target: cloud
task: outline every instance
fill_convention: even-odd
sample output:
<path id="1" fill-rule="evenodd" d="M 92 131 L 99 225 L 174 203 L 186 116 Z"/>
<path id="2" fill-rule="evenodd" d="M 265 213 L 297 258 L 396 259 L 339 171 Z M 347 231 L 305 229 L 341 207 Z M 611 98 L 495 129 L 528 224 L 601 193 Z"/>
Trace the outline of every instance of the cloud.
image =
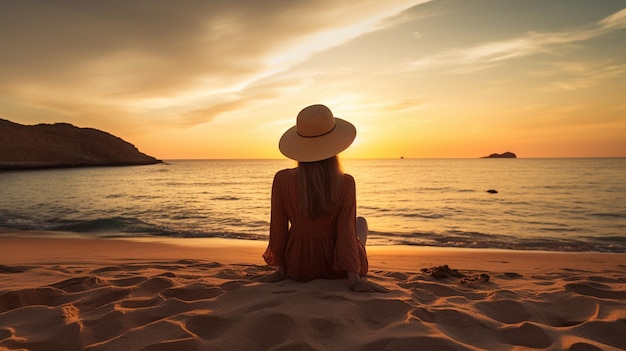
<path id="1" fill-rule="evenodd" d="M 572 91 L 590 88 L 601 84 L 607 80 L 626 75 L 626 64 L 616 64 L 609 61 L 601 61 L 603 62 L 585 63 L 562 62 L 550 66 L 549 75 L 553 77 L 565 74 L 568 78 L 557 79 L 539 90 L 542 92 L 567 91 Z"/>
<path id="2" fill-rule="evenodd" d="M 424 105 L 424 98 L 419 97 L 417 98 L 409 98 L 400 100 L 392 101 L 386 106 L 386 110 L 396 112 L 400 111 L 413 110 L 417 108 L 422 108 Z"/>
<path id="3" fill-rule="evenodd" d="M 626 8 L 625 8 L 607 17 L 598 23 L 604 28 L 607 29 L 619 29 L 626 28 Z"/>
<path id="4" fill-rule="evenodd" d="M 500 41 L 490 42 L 464 49 L 448 51 L 413 61 L 406 67 L 404 71 L 415 71 L 446 68 L 459 69 L 463 71 L 474 71 L 481 68 L 486 68 L 499 62 L 529 56 L 534 54 L 551 52 L 557 48 L 567 45 L 590 40 L 616 30 L 626 28 L 626 8 L 607 17 L 590 27 L 571 31 L 542 33 L 534 32 L 528 32 L 524 36 Z M 477 65 L 472 69 L 458 67 L 468 65 Z"/>
<path id="5" fill-rule="evenodd" d="M 113 105 L 130 115 L 150 108 L 149 102 L 159 101 L 159 109 L 176 106 L 186 124 L 202 123 L 241 103 L 242 95 L 236 95 L 232 101 L 223 101 L 224 94 L 241 92 L 255 82 L 271 76 L 315 54 L 380 27 L 383 19 L 424 1 L 414 0 L 343 2 L 320 0 L 259 2 L 255 0 L 223 1 L 202 1 L 102 0 L 96 1 L 51 0 L 47 1 L 20 1 L 3 4 L 0 13 L 0 41 L 3 47 L 0 56 L 0 97 L 40 107 L 64 105 L 62 112 L 69 115 L 74 114 L 70 105 L 93 106 Z M 88 107 L 79 111 L 89 115 Z"/>

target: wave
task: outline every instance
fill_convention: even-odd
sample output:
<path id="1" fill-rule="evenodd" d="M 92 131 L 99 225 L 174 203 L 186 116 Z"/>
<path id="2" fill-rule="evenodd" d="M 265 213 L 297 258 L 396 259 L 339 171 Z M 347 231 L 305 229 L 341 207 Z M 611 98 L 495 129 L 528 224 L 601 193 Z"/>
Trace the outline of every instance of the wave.
<path id="1" fill-rule="evenodd" d="M 231 196 L 217 196 L 219 197 L 215 197 L 211 198 L 212 200 L 221 201 L 236 201 L 241 199 L 239 197 Z"/>
<path id="2" fill-rule="evenodd" d="M 114 232 L 118 231 L 130 233 L 161 232 L 164 230 L 164 227 L 159 226 L 148 223 L 136 218 L 120 217 L 112 217 L 110 218 L 102 218 L 82 221 L 66 220 L 62 220 L 55 223 L 47 223 L 51 226 L 55 228 L 55 230 L 83 233 Z"/>
<path id="3" fill-rule="evenodd" d="M 596 237 L 564 238 L 542 237 L 517 237 L 505 235 L 498 235 L 456 230 L 450 230 L 443 232 L 416 232 L 404 234 L 397 234 L 378 232 L 370 232 L 371 242 L 376 244 L 401 245 L 470 248 L 520 250 L 532 250 L 566 252 L 594 252 L 617 253 L 626 253 L 626 239 L 622 237 Z"/>
<path id="4" fill-rule="evenodd" d="M 626 238 L 620 236 L 598 237 L 585 236 L 576 238 L 532 237 L 517 237 L 505 235 L 496 235 L 470 231 L 454 230 L 449 230 L 441 232 L 424 232 L 396 233 L 372 231 L 368 239 L 368 243 L 378 245 L 405 245 L 464 248 L 479 248 L 521 250 L 536 250 L 570 252 L 593 252 L 626 253 Z M 225 230 L 203 230 L 175 228 L 171 226 L 150 223 L 137 218 L 118 216 L 85 220 L 48 220 L 40 222 L 30 219 L 12 217 L 10 220 L 0 215 L 0 227 L 24 230 L 37 230 L 69 232 L 108 238 L 121 237 L 148 237 L 199 238 L 218 238 L 260 240 L 267 240 L 269 235 L 260 233 L 267 233 L 267 222 L 261 222 L 251 225 L 259 230 L 254 233 L 246 233 L 239 223 L 231 223 L 233 227 L 242 228 L 241 232 Z"/>
<path id="5" fill-rule="evenodd" d="M 622 219 L 626 218 L 626 213 L 592 213 L 591 216 L 603 218 L 613 218 Z"/>
<path id="6" fill-rule="evenodd" d="M 76 233 L 107 238 L 122 237 L 148 237 L 152 236 L 159 237 L 190 238 L 222 238 L 239 239 L 260 240 L 267 239 L 267 235 L 263 235 L 251 233 L 244 233 L 230 232 L 221 230 L 209 231 L 175 228 L 164 225 L 149 223 L 138 218 L 124 217 L 119 216 L 86 220 L 50 220 L 38 221 L 33 219 L 19 218 L 14 217 L 9 219 L 0 215 L 0 227 L 11 229 L 39 231 L 64 232 Z"/>

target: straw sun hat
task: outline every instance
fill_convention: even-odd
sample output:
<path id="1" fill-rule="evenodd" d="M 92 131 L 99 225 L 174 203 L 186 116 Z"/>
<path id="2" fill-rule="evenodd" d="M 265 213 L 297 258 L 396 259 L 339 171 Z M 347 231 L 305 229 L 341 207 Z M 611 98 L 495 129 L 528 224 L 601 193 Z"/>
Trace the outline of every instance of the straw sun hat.
<path id="1" fill-rule="evenodd" d="M 329 108 L 323 105 L 310 105 L 298 113 L 296 125 L 287 130 L 280 139 L 279 148 L 282 154 L 291 159 L 302 162 L 311 162 L 323 160 L 332 157 L 348 148 L 352 143 L 356 136 L 356 128 L 349 122 L 339 118 L 335 118 Z"/>

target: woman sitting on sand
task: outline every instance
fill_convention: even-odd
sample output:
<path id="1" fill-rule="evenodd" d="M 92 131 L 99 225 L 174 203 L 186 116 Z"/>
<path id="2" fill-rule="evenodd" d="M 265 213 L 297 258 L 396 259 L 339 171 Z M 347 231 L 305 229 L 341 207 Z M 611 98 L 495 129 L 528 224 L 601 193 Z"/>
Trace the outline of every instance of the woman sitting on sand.
<path id="1" fill-rule="evenodd" d="M 268 265 L 277 267 L 276 271 L 265 277 L 262 281 L 273 282 L 288 278 L 300 281 L 306 281 L 318 278 L 348 278 L 350 289 L 357 292 L 386 292 L 386 288 L 365 279 L 368 267 L 365 245 L 368 229 L 364 218 L 356 216 L 356 197 L 354 177 L 343 173 L 336 155 L 350 146 L 356 135 L 356 129 L 351 123 L 333 116 L 332 112 L 324 105 L 313 105 L 303 109 L 297 116 L 297 124 L 285 132 L 279 143 L 280 151 L 287 157 L 298 161 L 298 168 L 277 171 L 272 187 L 270 237 L 268 247 L 263 256 Z"/>

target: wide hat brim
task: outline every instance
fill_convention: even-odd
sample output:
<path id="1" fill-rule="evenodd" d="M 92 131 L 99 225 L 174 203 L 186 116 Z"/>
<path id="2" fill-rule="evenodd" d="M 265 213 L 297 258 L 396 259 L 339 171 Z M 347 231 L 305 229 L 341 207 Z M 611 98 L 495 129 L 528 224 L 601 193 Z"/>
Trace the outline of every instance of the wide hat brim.
<path id="1" fill-rule="evenodd" d="M 321 136 L 311 137 L 304 137 L 298 134 L 297 126 L 293 126 L 284 133 L 279 142 L 279 148 L 282 154 L 291 159 L 302 162 L 313 162 L 327 159 L 334 156 L 348 148 L 352 143 L 356 136 L 356 127 L 347 121 L 339 118 L 335 118 L 335 128 L 330 132 Z"/>

